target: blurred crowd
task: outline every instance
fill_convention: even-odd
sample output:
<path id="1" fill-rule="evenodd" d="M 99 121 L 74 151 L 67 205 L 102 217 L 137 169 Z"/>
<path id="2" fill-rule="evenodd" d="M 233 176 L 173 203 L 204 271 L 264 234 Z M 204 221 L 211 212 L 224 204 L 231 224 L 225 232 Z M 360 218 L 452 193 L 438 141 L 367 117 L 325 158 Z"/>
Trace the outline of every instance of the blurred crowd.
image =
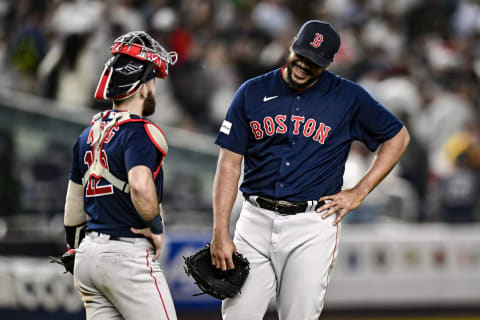
<path id="1" fill-rule="evenodd" d="M 62 108 L 104 109 L 110 106 L 92 98 L 103 65 L 109 56 L 109 47 L 115 37 L 132 30 L 146 30 L 168 49 L 179 53 L 179 62 L 171 68 L 167 81 L 157 81 L 157 114 L 153 117 L 154 121 L 211 135 L 215 133 L 238 86 L 247 79 L 282 65 L 289 47 L 300 25 L 309 18 L 331 22 L 340 34 L 342 43 L 330 70 L 346 78 L 359 82 L 406 124 L 412 138 L 409 148 L 396 169 L 349 219 L 351 223 L 376 221 L 389 218 L 415 222 L 433 222 L 466 223 L 479 221 L 480 159 L 480 1 L 472 0 L 261 0 L 108 0 L 104 1 L 84 0 L 0 0 L 0 80 L 2 86 L 57 100 Z M 354 143 L 346 169 L 345 186 L 352 186 L 368 167 L 372 156 L 362 145 Z"/>

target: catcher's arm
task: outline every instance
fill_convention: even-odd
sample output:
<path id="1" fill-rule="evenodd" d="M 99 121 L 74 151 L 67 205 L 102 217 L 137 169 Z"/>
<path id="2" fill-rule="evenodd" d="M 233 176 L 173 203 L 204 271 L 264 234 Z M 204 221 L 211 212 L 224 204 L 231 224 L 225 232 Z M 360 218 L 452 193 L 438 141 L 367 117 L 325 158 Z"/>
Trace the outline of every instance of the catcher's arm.
<path id="1" fill-rule="evenodd" d="M 64 224 L 67 226 L 75 226 L 83 223 L 87 221 L 87 215 L 84 210 L 83 197 L 83 186 L 70 180 L 69 180 L 67 189 L 66 202 L 65 201 Z"/>
<path id="2" fill-rule="evenodd" d="M 144 229 L 137 229 L 131 228 L 131 231 L 138 234 L 142 234 L 151 239 L 155 247 L 155 255 L 152 261 L 155 261 L 159 258 L 162 245 L 163 235 L 163 225 L 156 188 L 153 178 L 153 172 L 146 166 L 142 165 L 138 165 L 128 170 L 128 181 L 130 186 L 132 203 L 139 214 L 149 227 Z"/>
<path id="3" fill-rule="evenodd" d="M 79 247 L 80 242 L 85 236 L 85 232 L 87 217 L 87 215 L 84 210 L 83 199 L 83 186 L 70 180 L 69 181 L 67 191 L 64 213 L 64 223 L 67 246 L 67 251 L 60 257 L 56 257 L 50 256 L 50 262 L 61 264 L 65 267 L 66 272 L 74 273 L 75 249 Z"/>
<path id="4" fill-rule="evenodd" d="M 243 155 L 238 154 L 221 147 L 213 186 L 213 209 L 214 219 L 213 236 L 210 249 L 211 253 L 212 263 L 215 267 L 224 271 L 228 269 L 234 269 L 235 267 L 232 259 L 232 255 L 236 250 L 235 246 L 230 236 L 229 229 L 229 224 L 231 212 L 237 195 L 239 178 L 240 178 Z"/>
<path id="5" fill-rule="evenodd" d="M 84 210 L 83 194 L 84 190 L 82 185 L 69 180 L 68 185 L 64 213 L 64 223 L 66 235 L 66 242 L 70 248 L 77 248 L 84 235 L 84 230 L 86 226 L 87 216 L 86 212 Z"/>

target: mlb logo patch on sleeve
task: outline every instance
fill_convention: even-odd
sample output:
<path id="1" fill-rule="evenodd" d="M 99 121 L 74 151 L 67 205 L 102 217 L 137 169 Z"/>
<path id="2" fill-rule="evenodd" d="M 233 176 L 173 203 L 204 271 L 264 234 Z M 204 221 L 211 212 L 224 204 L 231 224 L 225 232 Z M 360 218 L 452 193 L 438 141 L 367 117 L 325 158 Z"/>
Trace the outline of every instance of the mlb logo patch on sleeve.
<path id="1" fill-rule="evenodd" d="M 225 133 L 223 134 L 229 135 L 231 130 L 232 124 L 232 123 L 226 120 L 224 120 L 220 129 L 220 132 Z"/>

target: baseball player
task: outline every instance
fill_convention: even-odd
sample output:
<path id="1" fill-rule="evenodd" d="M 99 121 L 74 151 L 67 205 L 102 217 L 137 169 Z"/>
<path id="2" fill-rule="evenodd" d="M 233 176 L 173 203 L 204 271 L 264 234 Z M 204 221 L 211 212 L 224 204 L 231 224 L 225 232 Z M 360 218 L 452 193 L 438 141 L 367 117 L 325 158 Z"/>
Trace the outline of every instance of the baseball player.
<path id="1" fill-rule="evenodd" d="M 403 124 L 356 83 L 342 78 L 326 70 L 340 47 L 340 36 L 330 24 L 315 19 L 304 23 L 291 45 L 285 66 L 242 83 L 233 100 L 217 136 L 216 143 L 221 147 L 213 188 L 214 229 L 211 244 L 211 263 L 222 270 L 234 268 L 231 254 L 239 250 L 250 262 L 252 268 L 240 295 L 222 301 L 222 315 L 224 319 L 262 319 L 272 298 L 275 298 L 279 320 L 317 319 L 322 311 L 328 283 L 338 250 L 340 222 L 345 215 L 359 206 L 367 195 L 390 171 L 398 161 L 408 144 L 409 136 Z M 342 190 L 344 167 L 353 140 L 362 141 L 372 152 L 381 146 L 372 166 L 354 188 Z M 244 161 L 244 178 L 240 188 L 245 198 L 232 242 L 228 228 L 231 211 L 237 193 L 242 161 Z"/>
<path id="2" fill-rule="evenodd" d="M 83 131 L 73 148 L 73 158 L 66 198 L 64 221 L 68 246 L 75 249 L 74 282 L 81 295 L 86 309 L 87 319 L 176 319 L 176 312 L 166 280 L 157 260 L 160 254 L 163 228 L 161 205 L 163 186 L 162 162 L 167 154 L 168 148 L 164 135 L 160 128 L 145 118 L 155 111 L 155 78 L 165 78 L 168 74 L 168 66 L 177 62 L 176 52 L 168 52 L 156 41 L 143 31 L 129 32 L 116 39 L 111 49 L 113 57 L 107 61 L 95 93 L 96 99 L 113 99 L 113 108 L 94 116 L 90 126 Z"/>

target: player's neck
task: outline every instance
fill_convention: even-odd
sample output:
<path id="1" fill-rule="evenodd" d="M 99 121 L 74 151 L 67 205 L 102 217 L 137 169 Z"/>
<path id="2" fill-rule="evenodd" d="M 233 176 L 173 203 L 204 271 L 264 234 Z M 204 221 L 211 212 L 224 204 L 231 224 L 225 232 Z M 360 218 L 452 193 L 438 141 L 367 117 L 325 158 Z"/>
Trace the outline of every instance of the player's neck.
<path id="1" fill-rule="evenodd" d="M 112 109 L 116 111 L 127 111 L 134 115 L 136 115 L 140 117 L 142 117 L 143 111 L 142 103 L 138 101 L 133 100 L 131 101 L 126 101 L 120 105 L 118 105 L 114 103 Z"/>

